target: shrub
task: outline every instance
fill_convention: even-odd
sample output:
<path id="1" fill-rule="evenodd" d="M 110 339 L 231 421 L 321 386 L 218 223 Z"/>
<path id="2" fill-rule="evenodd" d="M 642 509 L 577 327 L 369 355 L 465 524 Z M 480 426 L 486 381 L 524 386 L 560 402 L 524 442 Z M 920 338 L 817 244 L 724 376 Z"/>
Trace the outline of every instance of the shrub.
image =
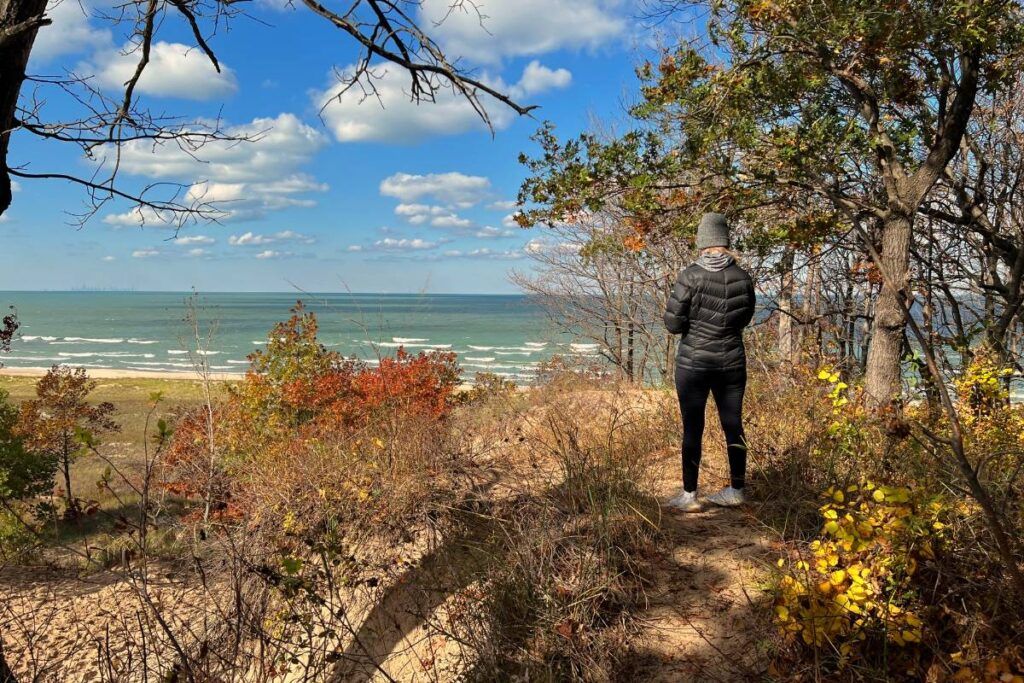
<path id="1" fill-rule="evenodd" d="M 400 347 L 394 357 L 382 358 L 376 368 L 341 356 L 317 342 L 317 318 L 298 304 L 289 320 L 275 326 L 268 336 L 267 348 L 250 355 L 251 366 L 243 381 L 229 389 L 227 400 L 214 407 L 211 426 L 206 407 L 186 413 L 178 420 L 167 463 L 171 471 L 168 487 L 187 496 L 212 495 L 217 510 L 242 514 L 236 505 L 243 500 L 254 500 L 243 488 L 268 482 L 297 467 L 304 475 L 330 461 L 337 470 L 323 473 L 335 486 L 330 495 L 347 492 L 358 499 L 370 494 L 362 478 L 384 459 L 390 464 L 376 471 L 384 473 L 401 460 L 396 451 L 411 450 L 401 439 L 416 440 L 424 425 L 444 420 L 450 411 L 459 373 L 453 353 L 410 354 Z M 292 493 L 282 488 L 280 492 L 287 502 Z"/>
<path id="2" fill-rule="evenodd" d="M 21 559 L 35 546 L 36 540 L 34 536 L 19 516 L 7 510 L 0 509 L 0 564 Z"/>
<path id="3" fill-rule="evenodd" d="M 52 453 L 31 451 L 27 448 L 25 440 L 18 430 L 18 409 L 8 401 L 8 394 L 0 389 L 0 500 L 24 500 L 40 495 L 51 489 L 57 465 L 57 459 Z"/>
<path id="4" fill-rule="evenodd" d="M 482 581 L 470 588 L 472 603 L 455 637 L 469 644 L 474 653 L 473 680 L 620 680 L 630 635 L 637 629 L 635 611 L 644 601 L 643 591 L 658 532 L 660 506 L 651 493 L 652 466 L 665 442 L 659 413 L 616 391 L 584 392 L 550 386 L 529 395 L 529 404 L 512 403 L 504 418 L 520 426 L 517 439 L 509 439 L 511 479 L 524 486 L 514 498 L 496 501 L 488 514 L 500 527 Z"/>
<path id="5" fill-rule="evenodd" d="M 22 403 L 17 430 L 27 448 L 45 458 L 55 460 L 63 476 L 66 518 L 75 518 L 81 513 L 81 506 L 72 489 L 71 465 L 83 451 L 83 439 L 91 440 L 96 433 L 118 431 L 119 427 L 111 417 L 115 407 L 107 402 L 94 405 L 87 402 L 88 396 L 95 388 L 96 383 L 88 379 L 85 369 L 55 365 L 36 383 L 36 398 Z"/>
<path id="6" fill-rule="evenodd" d="M 810 556 L 792 561 L 779 559 L 780 576 L 774 616 L 782 632 L 814 648 L 830 648 L 838 655 L 837 664 L 841 669 L 861 646 L 886 642 L 899 647 L 923 641 L 922 607 L 918 594 L 921 564 L 935 559 L 951 511 L 941 498 L 901 487 L 880 486 L 866 480 L 843 489 L 829 488 L 824 494 L 827 501 L 819 510 L 824 521 L 819 537 L 809 544 Z"/>

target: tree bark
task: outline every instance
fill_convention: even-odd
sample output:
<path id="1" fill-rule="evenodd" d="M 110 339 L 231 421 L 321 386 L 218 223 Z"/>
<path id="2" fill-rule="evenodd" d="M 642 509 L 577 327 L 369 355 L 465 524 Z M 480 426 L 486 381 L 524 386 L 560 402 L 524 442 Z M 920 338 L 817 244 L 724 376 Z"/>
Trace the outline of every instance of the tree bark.
<path id="1" fill-rule="evenodd" d="M 784 252 L 780 263 L 781 273 L 781 282 L 778 305 L 779 309 L 779 325 L 778 330 L 780 355 L 783 363 L 792 364 L 795 358 L 796 352 L 793 324 L 793 314 L 794 275 L 793 271 L 795 250 L 788 245 Z"/>
<path id="2" fill-rule="evenodd" d="M 38 28 L 44 21 L 42 17 L 46 9 L 47 0 L 0 0 L 0 34 L 10 30 L 16 31 L 0 40 L 0 217 L 6 212 L 12 201 L 12 185 L 7 162 L 11 132 L 17 125 L 16 109 L 20 91 L 25 75 L 25 70 Z"/>
<path id="3" fill-rule="evenodd" d="M 870 403 L 876 408 L 890 405 L 901 395 L 901 357 L 906 319 L 901 297 L 906 297 L 909 272 L 909 251 L 913 224 L 911 216 L 906 213 L 893 211 L 883 223 L 882 233 L 881 268 L 892 280 L 887 279 L 883 282 L 875 307 L 874 321 L 865 374 L 865 393 Z"/>

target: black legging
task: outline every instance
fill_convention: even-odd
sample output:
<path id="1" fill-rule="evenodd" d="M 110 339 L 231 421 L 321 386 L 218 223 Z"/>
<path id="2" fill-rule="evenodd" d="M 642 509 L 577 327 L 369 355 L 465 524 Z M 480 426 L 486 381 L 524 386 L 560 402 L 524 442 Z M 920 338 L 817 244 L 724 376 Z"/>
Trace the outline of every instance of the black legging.
<path id="1" fill-rule="evenodd" d="M 727 370 L 699 370 L 677 367 L 675 374 L 676 387 L 683 421 L 682 462 L 684 490 L 690 492 L 696 491 L 705 422 L 705 411 L 709 392 L 713 394 L 726 440 L 732 488 L 743 489 L 746 464 L 746 445 L 742 422 L 742 405 L 746 382 L 746 372 L 743 368 Z"/>

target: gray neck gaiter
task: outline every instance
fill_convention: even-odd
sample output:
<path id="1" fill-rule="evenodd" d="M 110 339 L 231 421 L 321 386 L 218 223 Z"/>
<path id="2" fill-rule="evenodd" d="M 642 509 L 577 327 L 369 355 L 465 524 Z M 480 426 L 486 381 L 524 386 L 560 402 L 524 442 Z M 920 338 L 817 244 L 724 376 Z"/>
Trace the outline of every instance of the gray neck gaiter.
<path id="1" fill-rule="evenodd" d="M 697 264 L 708 271 L 715 272 L 723 270 L 734 262 L 734 258 L 730 254 L 726 253 L 711 252 L 709 253 L 701 254 L 697 260 Z"/>

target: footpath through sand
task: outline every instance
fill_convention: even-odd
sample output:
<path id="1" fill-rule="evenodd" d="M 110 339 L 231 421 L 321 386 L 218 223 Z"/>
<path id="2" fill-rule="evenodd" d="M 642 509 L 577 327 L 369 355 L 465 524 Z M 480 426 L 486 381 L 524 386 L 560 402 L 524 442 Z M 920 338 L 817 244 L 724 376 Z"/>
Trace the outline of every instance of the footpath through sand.
<path id="1" fill-rule="evenodd" d="M 680 513 L 663 507 L 664 550 L 656 565 L 654 585 L 649 592 L 649 604 L 642 613 L 643 631 L 638 642 L 635 680 L 665 682 L 760 680 L 768 666 L 765 635 L 770 629 L 767 602 L 770 598 L 758 585 L 764 580 L 764 568 L 771 556 L 771 547 L 760 523 L 745 509 L 708 508 L 705 512 L 693 514 Z M 665 460 L 664 486 L 660 492 L 664 499 L 676 493 L 681 485 L 677 455 Z M 706 481 L 716 481 L 713 462 L 702 464 L 702 478 Z"/>

